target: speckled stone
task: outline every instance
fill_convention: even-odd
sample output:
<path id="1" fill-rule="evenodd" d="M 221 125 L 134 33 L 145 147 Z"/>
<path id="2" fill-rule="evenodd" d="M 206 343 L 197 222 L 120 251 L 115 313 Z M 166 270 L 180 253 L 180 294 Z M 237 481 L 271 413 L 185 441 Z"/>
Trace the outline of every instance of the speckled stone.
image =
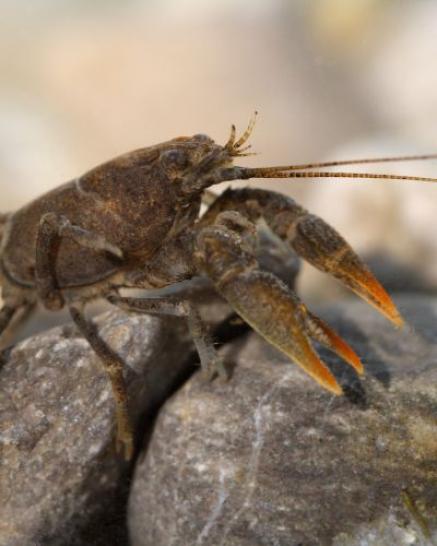
<path id="1" fill-rule="evenodd" d="M 114 451 L 114 404 L 109 381 L 98 359 L 87 343 L 71 325 L 51 330 L 29 339 L 2 353 L 3 365 L 0 374 L 0 544 L 4 546 L 36 546 L 111 545 L 127 543 L 124 519 L 128 466 Z M 179 330 L 180 322 L 112 311 L 97 318 L 100 334 L 125 362 L 131 413 L 139 427 L 144 427 L 148 415 L 163 399 L 174 385 L 184 365 L 183 356 L 189 349 Z"/>
<path id="2" fill-rule="evenodd" d="M 403 330 L 397 330 L 363 303 L 351 300 L 318 312 L 361 354 L 367 373 L 362 381 L 335 357 L 324 351 L 323 355 L 346 388 L 347 396 L 336 397 L 324 391 L 282 355 L 255 334 L 226 348 L 226 356 L 237 364 L 228 384 L 215 383 L 207 384 L 195 375 L 162 409 L 147 454 L 137 463 L 129 504 L 129 527 L 133 546 L 372 546 L 431 545 L 431 534 L 436 535 L 437 497 L 437 298 L 403 295 L 396 300 L 410 325 Z"/>

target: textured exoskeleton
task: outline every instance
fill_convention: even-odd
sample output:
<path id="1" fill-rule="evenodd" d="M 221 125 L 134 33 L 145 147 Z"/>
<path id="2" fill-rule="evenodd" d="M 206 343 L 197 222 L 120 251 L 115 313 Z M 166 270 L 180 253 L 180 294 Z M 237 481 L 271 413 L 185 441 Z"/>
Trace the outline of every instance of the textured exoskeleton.
<path id="1" fill-rule="evenodd" d="M 284 195 L 260 189 L 229 189 L 214 200 L 203 216 L 199 215 L 202 200 L 210 186 L 228 180 L 255 178 L 349 177 L 433 180 L 416 177 L 311 171 L 307 169 L 355 163 L 360 161 L 266 168 L 248 168 L 233 166 L 233 158 L 245 155 L 243 147 L 253 127 L 252 121 L 242 138 L 236 139 L 234 126 L 227 144 L 221 146 L 205 135 L 182 137 L 123 155 L 44 195 L 14 213 L 2 216 L 1 280 L 4 305 L 0 313 L 0 334 L 16 313 L 28 309 L 39 301 L 48 309 L 55 310 L 67 305 L 75 323 L 99 356 L 110 378 L 116 403 L 118 445 L 129 459 L 132 453 L 132 432 L 128 414 L 122 364 L 111 350 L 99 337 L 92 323 L 84 315 L 84 305 L 94 298 L 105 298 L 114 305 L 137 312 L 167 314 L 186 317 L 202 366 L 210 373 L 224 374 L 223 363 L 216 352 L 195 306 L 187 299 L 173 296 L 144 298 L 124 297 L 118 291 L 123 288 L 157 289 L 200 275 L 208 275 L 217 290 L 237 313 L 269 342 L 285 353 L 325 388 L 338 395 L 343 390 L 312 347 L 311 339 L 317 340 L 336 352 L 360 374 L 363 370 L 358 356 L 330 327 L 308 310 L 293 291 L 271 273 L 261 270 L 256 258 L 257 236 L 255 225 L 261 220 L 300 256 L 321 270 L 330 273 L 375 307 L 398 326 L 402 319 L 387 293 L 341 236 L 331 227 Z M 430 156 L 417 156 L 403 159 L 423 159 Z"/>

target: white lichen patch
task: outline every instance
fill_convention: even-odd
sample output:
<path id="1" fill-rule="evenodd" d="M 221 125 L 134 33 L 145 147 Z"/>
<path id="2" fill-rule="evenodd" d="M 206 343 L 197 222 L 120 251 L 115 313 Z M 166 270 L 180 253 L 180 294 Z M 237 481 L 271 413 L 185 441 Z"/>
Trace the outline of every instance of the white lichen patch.
<path id="1" fill-rule="evenodd" d="M 69 340 L 65 340 L 63 339 L 54 344 L 51 348 L 51 352 L 55 353 L 63 351 L 68 349 L 71 344 L 71 341 Z"/>
<path id="2" fill-rule="evenodd" d="M 390 511 L 378 520 L 364 525 L 359 528 L 354 530 L 353 534 L 345 533 L 341 533 L 336 536 L 333 541 L 332 546 L 433 546 L 433 542 L 431 537 L 425 537 L 421 529 L 413 522 L 406 524 L 399 521 L 393 513 Z"/>
<path id="3" fill-rule="evenodd" d="M 103 446 L 102 442 L 96 442 L 94 443 L 89 445 L 88 448 L 88 452 L 91 457 L 95 456 L 97 454 L 101 451 L 104 446 Z"/>
<path id="4" fill-rule="evenodd" d="M 97 400 L 97 404 L 99 405 L 105 402 L 110 396 L 110 389 L 108 388 L 106 388 L 102 390 Z"/>
<path id="5" fill-rule="evenodd" d="M 77 368 L 83 368 L 88 366 L 89 364 L 89 359 L 85 358 L 86 357 L 81 357 L 75 361 L 73 365 Z"/>
<path id="6" fill-rule="evenodd" d="M 35 358 L 38 360 L 42 358 L 42 357 L 45 353 L 45 349 L 42 348 L 38 350 L 35 354 Z"/>
<path id="7" fill-rule="evenodd" d="M 193 465 L 194 470 L 200 474 L 204 473 L 207 470 L 209 470 L 209 466 L 204 463 L 197 463 Z"/>

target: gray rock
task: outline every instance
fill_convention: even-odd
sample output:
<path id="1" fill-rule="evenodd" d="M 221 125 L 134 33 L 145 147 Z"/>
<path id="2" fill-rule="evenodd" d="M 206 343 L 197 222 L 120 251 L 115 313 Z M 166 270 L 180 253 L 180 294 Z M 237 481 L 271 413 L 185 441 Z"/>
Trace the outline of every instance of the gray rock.
<path id="1" fill-rule="evenodd" d="M 437 507 L 437 298 L 404 295 L 396 300 L 411 326 L 399 332 L 362 302 L 353 301 L 319 311 L 355 349 L 364 361 L 367 374 L 361 381 L 335 357 L 323 351 L 323 355 L 346 388 L 346 397 L 335 397 L 324 391 L 282 355 L 255 334 L 226 348 L 227 358 L 237 363 L 233 375 L 228 384 L 206 383 L 196 374 L 164 407 L 160 415 L 147 454 L 137 464 L 129 502 L 129 527 L 133 546 L 184 546 L 203 545 L 226 546 L 328 546 L 391 546 L 432 544 L 430 536 L 436 537 Z"/>
<path id="2" fill-rule="evenodd" d="M 0 545 L 5 546 L 34 546 L 111 545 L 127 543 L 124 514 L 126 497 L 128 466 L 114 451 L 114 405 L 109 382 L 97 358 L 87 343 L 72 326 L 64 326 L 28 339 L 3 353 L 3 366 L 0 373 Z M 184 365 L 183 355 L 188 353 L 187 341 L 178 332 L 183 325 L 180 320 L 162 320 L 145 316 L 113 312 L 98 316 L 97 322 L 102 336 L 126 363 L 131 415 L 143 430 L 149 415 L 175 385 Z"/>

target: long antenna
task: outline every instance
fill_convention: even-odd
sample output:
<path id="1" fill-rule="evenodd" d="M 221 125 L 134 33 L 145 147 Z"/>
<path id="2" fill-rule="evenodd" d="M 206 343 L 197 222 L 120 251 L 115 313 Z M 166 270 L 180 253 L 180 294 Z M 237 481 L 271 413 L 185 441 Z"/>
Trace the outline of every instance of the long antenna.
<path id="1" fill-rule="evenodd" d="M 229 169 L 225 169 L 223 180 L 258 178 L 344 178 L 374 179 L 429 182 L 436 183 L 437 178 L 417 176 L 373 173 L 315 171 L 307 169 L 315 169 L 351 165 L 427 160 L 437 160 L 437 153 L 416 155 L 392 156 L 377 158 L 370 158 L 332 161 L 291 165 L 255 168 L 236 167 Z M 244 133 L 237 140 L 235 124 L 231 126 L 230 136 L 224 147 L 231 157 L 250 155 L 250 153 L 243 153 L 251 146 L 240 147 L 247 142 L 254 128 L 258 112 L 255 111 Z"/>
<path id="2" fill-rule="evenodd" d="M 437 178 L 414 176 L 390 174 L 367 173 L 345 172 L 333 172 L 317 171 L 297 172 L 291 169 L 289 172 L 284 172 L 285 168 L 280 170 L 276 167 L 268 168 L 240 168 L 240 174 L 242 179 L 255 178 L 349 178 L 372 179 L 415 181 L 437 183 Z"/>
<path id="3" fill-rule="evenodd" d="M 437 159 L 437 154 L 425 154 L 423 155 L 416 155 L 396 156 L 377 158 L 371 158 L 347 160 L 330 161 L 326 162 L 312 163 L 283 166 L 274 167 L 272 168 L 279 171 L 288 170 L 297 170 L 314 169 L 339 166 L 365 164 L 370 164 L 392 162 L 414 161 L 423 160 L 432 160 Z"/>

